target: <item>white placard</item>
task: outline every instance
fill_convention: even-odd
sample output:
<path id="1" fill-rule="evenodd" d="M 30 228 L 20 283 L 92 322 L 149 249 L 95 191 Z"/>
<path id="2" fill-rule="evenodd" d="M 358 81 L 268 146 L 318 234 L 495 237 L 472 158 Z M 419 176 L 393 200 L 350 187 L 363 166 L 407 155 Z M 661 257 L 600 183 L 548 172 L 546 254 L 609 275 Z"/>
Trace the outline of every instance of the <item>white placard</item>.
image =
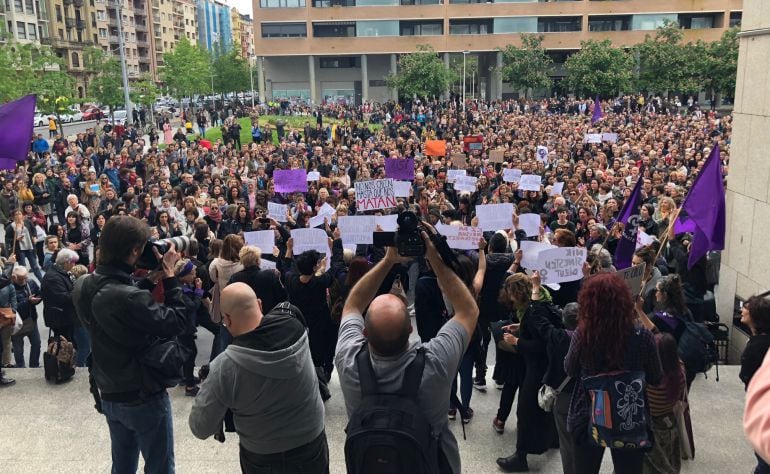
<path id="1" fill-rule="evenodd" d="M 540 175 L 522 174 L 519 181 L 518 189 L 524 191 L 540 191 L 541 185 L 542 180 Z"/>
<path id="2" fill-rule="evenodd" d="M 308 226 L 311 228 L 315 228 L 319 226 L 321 226 L 325 224 L 325 219 L 329 219 L 329 216 L 323 215 L 312 216 L 308 221 Z"/>
<path id="3" fill-rule="evenodd" d="M 538 261 L 538 256 L 541 251 L 553 249 L 557 247 L 545 242 L 539 242 L 524 240 L 520 241 L 520 248 L 522 251 L 521 267 L 527 269 L 536 268 Z"/>
<path id="4" fill-rule="evenodd" d="M 355 189 L 356 205 L 357 211 L 363 211 L 397 207 L 395 196 L 394 183 L 394 179 L 376 179 L 378 180 L 360 181 L 355 182 Z"/>
<path id="5" fill-rule="evenodd" d="M 275 230 L 264 230 L 258 231 L 244 232 L 243 236 L 245 244 L 260 248 L 260 249 L 263 254 L 272 254 L 275 243 Z"/>
<path id="6" fill-rule="evenodd" d="M 536 213 L 527 213 L 519 215 L 518 223 L 518 229 L 521 229 L 525 231 L 528 237 L 539 236 L 541 221 L 540 215 Z"/>
<path id="7" fill-rule="evenodd" d="M 328 237 L 326 233 L 323 229 L 305 228 L 303 229 L 295 229 L 291 230 L 291 236 L 293 239 L 293 255 L 298 255 L 306 251 L 315 250 L 328 256 L 331 256 L 331 252 L 328 245 Z"/>
<path id="8" fill-rule="evenodd" d="M 317 215 L 320 216 L 332 216 L 336 212 L 335 208 L 327 203 L 324 203 L 318 210 Z"/>
<path id="9" fill-rule="evenodd" d="M 381 230 L 387 232 L 392 232 L 397 231 L 398 226 L 397 221 L 398 215 L 392 214 L 393 215 L 375 216 L 375 221 L 376 225 L 380 226 Z"/>
<path id="10" fill-rule="evenodd" d="M 601 134 L 601 139 L 602 141 L 606 141 L 610 143 L 617 143 L 618 138 L 618 134 L 616 133 L 610 133 L 606 132 Z"/>
<path id="11" fill-rule="evenodd" d="M 268 202 L 268 217 L 272 218 L 278 222 L 287 222 L 288 205 L 281 204 L 270 202 Z"/>
<path id="12" fill-rule="evenodd" d="M 455 183 L 455 182 L 458 177 L 462 177 L 467 175 L 466 170 L 464 169 L 451 169 L 447 171 L 447 179 L 446 179 L 448 183 Z"/>
<path id="13" fill-rule="evenodd" d="M 474 176 L 461 176 L 457 177 L 454 188 L 459 191 L 475 192 L 477 188 L 476 185 L 478 178 Z"/>
<path id="14" fill-rule="evenodd" d="M 555 182 L 550 191 L 549 196 L 556 196 L 561 195 L 563 194 L 564 182 Z"/>
<path id="15" fill-rule="evenodd" d="M 402 197 L 406 198 L 410 197 L 412 189 L 412 183 L 407 181 L 394 181 L 394 191 L 395 197 Z"/>
<path id="16" fill-rule="evenodd" d="M 536 152 L 538 161 L 547 162 L 548 158 L 548 155 L 549 151 L 547 147 L 542 145 L 537 147 L 537 152 Z"/>
<path id="17" fill-rule="evenodd" d="M 600 133 L 594 133 L 590 134 L 585 134 L 584 139 L 584 143 L 601 143 L 602 139 L 602 134 Z"/>
<path id="18" fill-rule="evenodd" d="M 542 284 L 568 282 L 583 279 L 582 267 L 586 260 L 586 249 L 577 247 L 560 247 L 558 248 L 541 251 L 538 255 L 538 263 L 533 269 L 539 271 L 541 278 Z"/>
<path id="19" fill-rule="evenodd" d="M 316 171 L 312 171 L 307 173 L 307 181 L 310 182 L 315 181 L 319 181 L 320 179 L 320 172 Z"/>
<path id="20" fill-rule="evenodd" d="M 376 229 L 376 223 L 375 216 L 339 216 L 337 222 L 341 238 L 344 244 L 373 244 L 373 233 Z"/>
<path id="21" fill-rule="evenodd" d="M 514 168 L 515 169 L 511 169 L 505 168 L 507 169 L 503 169 L 503 181 L 505 182 L 516 183 L 520 181 L 522 174 L 522 170 Z"/>
<path id="22" fill-rule="evenodd" d="M 277 270 L 277 266 L 276 262 L 264 259 L 260 259 L 260 264 L 259 266 L 260 270 Z"/>
<path id="23" fill-rule="evenodd" d="M 649 235 L 643 231 L 638 230 L 637 234 L 637 238 L 636 249 L 650 245 L 656 240 L 654 236 Z"/>
<path id="24" fill-rule="evenodd" d="M 617 272 L 629 286 L 633 298 L 640 294 L 644 277 L 646 265 L 645 263 L 641 263 L 641 264 L 624 269 Z"/>
<path id="25" fill-rule="evenodd" d="M 483 233 L 482 229 L 468 226 L 459 226 L 438 224 L 436 228 L 438 232 L 446 237 L 448 246 L 453 249 L 464 250 L 473 250 L 478 249 L 478 242 L 482 237 Z"/>
<path id="26" fill-rule="evenodd" d="M 477 205 L 475 209 L 478 220 L 479 227 L 485 231 L 492 231 L 510 229 L 512 226 L 512 219 L 515 206 L 511 203 L 503 203 L 499 204 Z"/>

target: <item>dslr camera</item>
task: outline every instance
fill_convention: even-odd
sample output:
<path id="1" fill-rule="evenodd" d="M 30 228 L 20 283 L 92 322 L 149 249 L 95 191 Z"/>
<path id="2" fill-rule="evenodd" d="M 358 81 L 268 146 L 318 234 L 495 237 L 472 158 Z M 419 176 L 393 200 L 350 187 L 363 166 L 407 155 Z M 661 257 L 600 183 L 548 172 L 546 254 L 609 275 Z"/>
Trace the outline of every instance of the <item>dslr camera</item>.
<path id="1" fill-rule="evenodd" d="M 137 267 L 141 269 L 153 270 L 159 267 L 160 263 L 153 252 L 153 248 L 157 249 L 162 256 L 170 249 L 170 244 L 173 244 L 176 250 L 180 252 L 187 250 L 190 243 L 190 238 L 186 236 L 178 236 L 165 239 L 149 240 L 145 246 L 142 254 L 137 262 Z"/>
<path id="2" fill-rule="evenodd" d="M 426 247 L 421 235 L 422 227 L 420 224 L 420 220 L 414 212 L 408 211 L 404 211 L 399 214 L 397 218 L 398 229 L 395 235 L 395 242 L 399 255 L 406 257 L 415 257 L 424 255 L 426 251 Z"/>

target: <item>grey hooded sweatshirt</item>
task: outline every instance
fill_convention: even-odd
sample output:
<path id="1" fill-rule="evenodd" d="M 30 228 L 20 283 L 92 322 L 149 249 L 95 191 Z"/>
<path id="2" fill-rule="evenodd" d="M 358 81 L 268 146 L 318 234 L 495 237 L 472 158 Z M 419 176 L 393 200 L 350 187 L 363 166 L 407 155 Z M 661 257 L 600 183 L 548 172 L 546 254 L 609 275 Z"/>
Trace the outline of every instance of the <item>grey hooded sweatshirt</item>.
<path id="1" fill-rule="evenodd" d="M 205 439 L 218 432 L 227 408 L 233 412 L 234 423 L 243 449 L 258 454 L 274 454 L 297 448 L 314 440 L 324 429 L 324 407 L 320 397 L 318 383 L 309 348 L 307 332 L 300 321 L 290 316 L 266 314 L 257 329 L 234 339 L 233 343 L 211 363 L 209 375 L 195 399 L 189 418 L 190 429 L 197 438 Z"/>

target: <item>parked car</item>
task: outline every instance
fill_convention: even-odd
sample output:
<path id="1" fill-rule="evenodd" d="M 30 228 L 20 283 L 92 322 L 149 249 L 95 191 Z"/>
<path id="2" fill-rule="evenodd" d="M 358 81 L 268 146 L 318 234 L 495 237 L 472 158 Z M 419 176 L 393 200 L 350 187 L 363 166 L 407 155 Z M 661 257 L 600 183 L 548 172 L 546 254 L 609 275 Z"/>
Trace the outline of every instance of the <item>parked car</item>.
<path id="1" fill-rule="evenodd" d="M 125 125 L 127 121 L 127 112 L 128 111 L 120 109 L 122 110 L 116 110 L 113 112 L 113 116 L 109 118 L 115 119 L 113 121 L 114 124 L 121 124 Z"/>
<path id="2" fill-rule="evenodd" d="M 34 116 L 34 126 L 36 127 L 40 127 L 47 126 L 49 122 L 49 115 L 47 114 L 36 113 Z"/>
<path id="3" fill-rule="evenodd" d="M 72 121 L 78 122 L 83 120 L 83 114 L 79 108 L 72 106 L 67 114 L 72 117 Z"/>
<path id="4" fill-rule="evenodd" d="M 103 111 L 97 107 L 91 107 L 87 109 L 83 112 L 82 120 L 98 120 L 104 117 Z"/>

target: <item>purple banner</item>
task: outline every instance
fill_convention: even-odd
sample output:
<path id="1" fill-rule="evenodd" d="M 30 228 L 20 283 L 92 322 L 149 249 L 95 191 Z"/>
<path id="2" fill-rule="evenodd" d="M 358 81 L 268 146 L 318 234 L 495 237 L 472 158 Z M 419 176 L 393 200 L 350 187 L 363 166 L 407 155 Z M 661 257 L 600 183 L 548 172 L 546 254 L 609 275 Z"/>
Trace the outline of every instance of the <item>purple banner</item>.
<path id="1" fill-rule="evenodd" d="M 29 95 L 15 101 L 0 105 L 0 142 L 0 169 L 14 170 L 19 161 L 26 159 L 33 133 L 33 118 L 35 109 L 36 99 L 35 95 Z"/>
<path id="2" fill-rule="evenodd" d="M 275 192 L 285 193 L 296 192 L 307 192 L 307 172 L 303 169 L 295 169 L 291 170 L 275 170 L 273 174 L 275 188 Z"/>
<path id="3" fill-rule="evenodd" d="M 414 180 L 415 173 L 414 166 L 414 159 L 386 158 L 385 161 L 385 171 L 386 177 L 398 180 L 409 181 Z"/>

